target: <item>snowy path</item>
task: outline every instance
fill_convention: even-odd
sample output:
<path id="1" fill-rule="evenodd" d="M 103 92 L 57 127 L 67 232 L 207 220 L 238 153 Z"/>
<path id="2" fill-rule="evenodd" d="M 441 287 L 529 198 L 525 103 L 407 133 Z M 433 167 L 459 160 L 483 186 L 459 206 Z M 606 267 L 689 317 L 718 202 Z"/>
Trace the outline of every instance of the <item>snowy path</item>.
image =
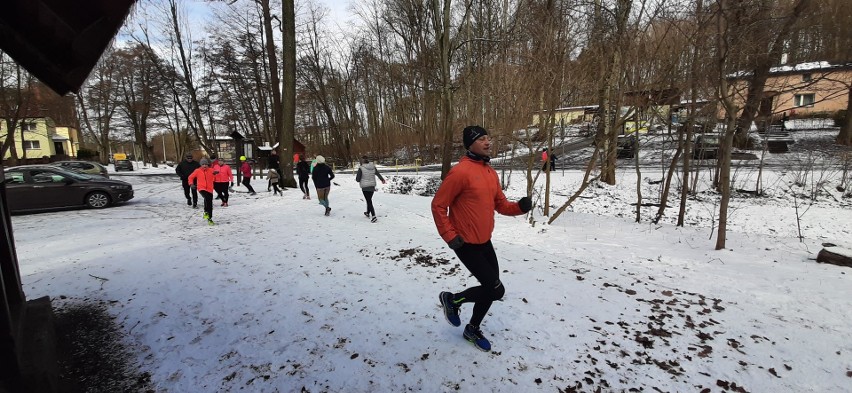
<path id="1" fill-rule="evenodd" d="M 441 316 L 436 295 L 442 290 L 457 290 L 476 283 L 436 234 L 429 209 L 430 198 L 378 192 L 374 199 L 380 222 L 374 224 L 363 218 L 364 201 L 352 175 L 338 175 L 330 196 L 332 215 L 326 218 L 316 200 L 302 200 L 299 190 L 288 189 L 283 196 L 234 194 L 229 208 L 214 207 L 215 227 L 205 225 L 199 211 L 186 207 L 178 184 L 131 176 L 137 198 L 127 205 L 98 211 L 84 210 L 16 216 L 12 220 L 27 297 L 51 296 L 57 303 L 96 299 L 108 301 L 138 352 L 140 368 L 149 372 L 156 392 L 251 392 L 498 391 L 618 391 L 632 389 L 672 391 L 784 391 L 843 392 L 852 382 L 852 270 L 812 262 L 819 249 L 817 240 L 800 243 L 792 236 L 730 233 L 728 250 L 714 251 L 707 229 L 630 223 L 624 219 L 569 212 L 553 225 L 529 226 L 523 217 L 498 217 L 494 239 L 507 292 L 502 302 L 495 303 L 481 328 L 493 343 L 493 353 L 478 352 Z M 824 208 L 827 214 L 843 214 L 849 210 Z M 471 306 L 462 308 L 462 320 L 469 318 Z M 598 197 L 586 209 L 605 203 Z M 839 231 L 850 228 L 843 218 Z"/>

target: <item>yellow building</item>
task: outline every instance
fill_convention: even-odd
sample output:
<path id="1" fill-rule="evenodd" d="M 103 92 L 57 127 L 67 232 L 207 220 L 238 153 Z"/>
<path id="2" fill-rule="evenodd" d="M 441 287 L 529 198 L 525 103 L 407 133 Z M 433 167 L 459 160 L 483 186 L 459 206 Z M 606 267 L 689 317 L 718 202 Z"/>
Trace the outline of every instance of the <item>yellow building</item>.
<path id="1" fill-rule="evenodd" d="M 27 118 L 20 120 L 13 134 L 18 158 L 26 158 L 30 159 L 59 156 L 65 158 L 75 158 L 79 147 L 79 137 L 76 129 L 68 126 L 56 126 L 53 120 L 47 117 Z M 0 143 L 4 143 L 8 135 L 7 124 L 4 119 L 0 119 Z M 11 149 L 8 149 L 4 155 L 3 160 L 11 158 Z"/>
<path id="2" fill-rule="evenodd" d="M 597 108 L 596 104 L 591 106 L 581 106 L 557 108 L 553 111 L 554 125 L 582 123 L 581 122 L 591 121 L 593 117 L 597 112 Z M 542 113 L 533 113 L 532 125 L 537 125 L 539 124 Z M 543 113 L 548 115 L 548 110 Z"/>

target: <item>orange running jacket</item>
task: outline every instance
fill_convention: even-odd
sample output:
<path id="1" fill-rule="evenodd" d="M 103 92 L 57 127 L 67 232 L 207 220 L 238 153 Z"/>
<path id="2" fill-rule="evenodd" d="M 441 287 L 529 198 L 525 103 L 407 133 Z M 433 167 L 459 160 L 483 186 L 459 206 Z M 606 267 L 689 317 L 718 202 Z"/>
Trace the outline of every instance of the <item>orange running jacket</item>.
<path id="1" fill-rule="evenodd" d="M 449 242 L 460 234 L 465 243 L 481 244 L 490 240 L 494 227 L 494 210 L 503 215 L 512 216 L 523 214 L 517 202 L 509 202 L 500 187 L 497 173 L 488 163 L 463 156 L 458 163 L 449 172 L 436 193 L 431 204 L 433 218 L 439 233 L 443 240 Z"/>

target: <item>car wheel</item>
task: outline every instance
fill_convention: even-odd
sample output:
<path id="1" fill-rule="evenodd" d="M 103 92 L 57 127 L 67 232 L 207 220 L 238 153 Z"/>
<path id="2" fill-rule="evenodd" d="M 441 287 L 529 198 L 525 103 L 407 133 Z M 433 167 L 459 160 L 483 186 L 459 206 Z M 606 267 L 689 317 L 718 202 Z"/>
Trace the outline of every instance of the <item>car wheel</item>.
<path id="1" fill-rule="evenodd" d="M 108 194 L 99 191 L 95 191 L 87 195 L 85 202 L 88 207 L 97 209 L 104 208 L 108 206 L 110 202 L 110 198 Z"/>

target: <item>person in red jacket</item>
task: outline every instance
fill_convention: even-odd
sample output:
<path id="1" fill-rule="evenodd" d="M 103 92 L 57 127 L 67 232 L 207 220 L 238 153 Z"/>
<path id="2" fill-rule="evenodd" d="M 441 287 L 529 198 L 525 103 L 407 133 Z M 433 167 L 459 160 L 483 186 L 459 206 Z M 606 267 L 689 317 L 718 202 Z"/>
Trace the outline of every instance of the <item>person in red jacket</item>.
<path id="1" fill-rule="evenodd" d="M 188 182 L 196 187 L 203 200 L 204 213 L 203 217 L 211 225 L 215 225 L 212 219 L 213 213 L 213 207 L 214 177 L 215 176 L 214 171 L 210 166 L 210 160 L 205 157 L 200 160 L 200 167 L 194 171 L 189 175 Z"/>
<path id="2" fill-rule="evenodd" d="M 500 300 L 506 291 L 499 278 L 499 268 L 496 254 L 490 239 L 494 228 L 494 212 L 509 216 L 521 215 L 531 210 L 531 199 L 525 196 L 518 202 L 509 202 L 501 189 L 497 174 L 489 164 L 490 156 L 490 140 L 485 129 L 479 126 L 468 126 L 463 131 L 463 143 L 467 153 L 448 173 L 435 195 L 431 204 L 431 209 L 436 226 L 440 235 L 474 277 L 480 282 L 479 286 L 468 288 L 459 293 L 441 292 L 439 298 L 446 319 L 452 326 L 460 326 L 459 308 L 463 303 L 474 303 L 472 315 L 463 332 L 463 337 L 483 351 L 490 351 L 490 343 L 484 336 L 479 327 L 494 300 Z"/>
<path id="3" fill-rule="evenodd" d="M 252 169 L 245 156 L 241 156 L 240 159 L 241 163 L 240 170 L 243 177 L 242 183 L 248 190 L 251 196 L 257 194 L 250 183 L 252 175 Z"/>
<path id="4" fill-rule="evenodd" d="M 213 163 L 212 167 L 214 171 L 214 189 L 217 194 L 217 199 L 221 199 L 221 207 L 227 207 L 229 199 L 229 187 L 233 187 L 233 173 L 231 167 L 222 160 L 214 156 L 213 158 Z"/>

